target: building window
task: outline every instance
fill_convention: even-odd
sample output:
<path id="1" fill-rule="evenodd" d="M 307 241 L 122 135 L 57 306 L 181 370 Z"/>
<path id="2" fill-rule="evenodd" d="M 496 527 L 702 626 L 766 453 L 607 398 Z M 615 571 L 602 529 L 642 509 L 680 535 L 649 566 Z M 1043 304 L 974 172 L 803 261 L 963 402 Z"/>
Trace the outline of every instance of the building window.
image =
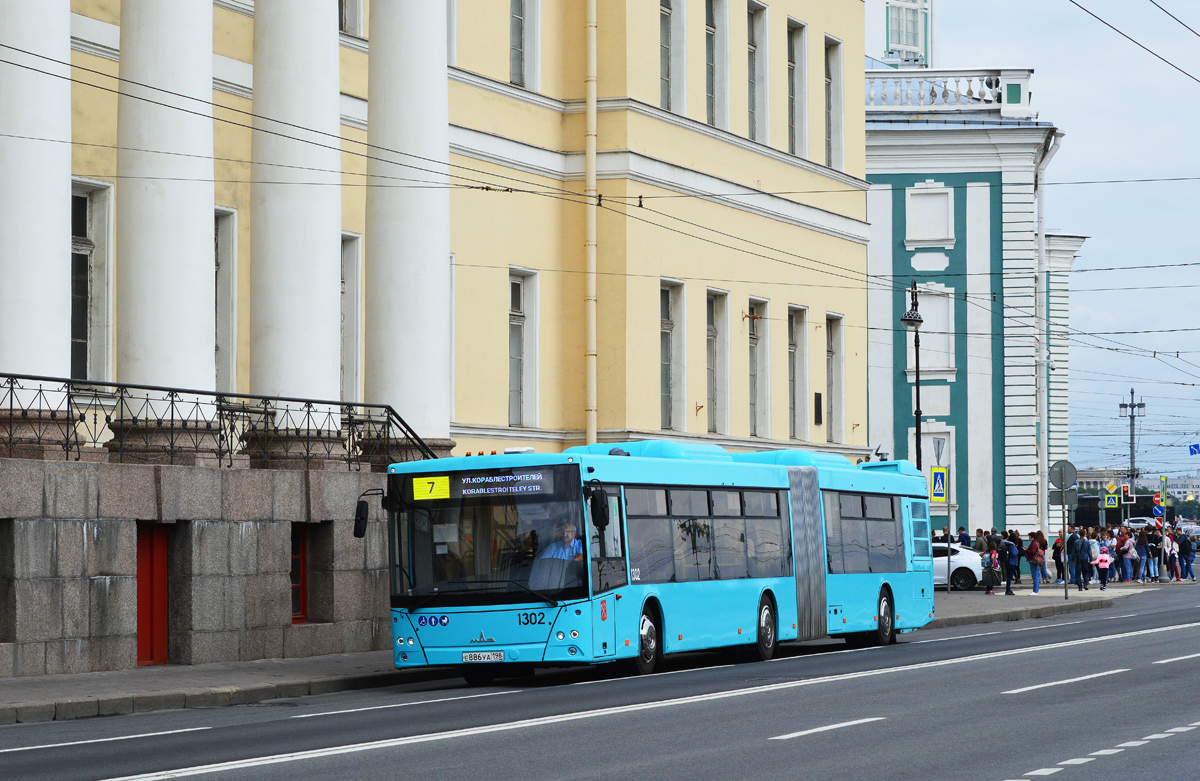
<path id="1" fill-rule="evenodd" d="M 748 123 L 748 137 L 752 140 L 767 141 L 767 125 L 766 118 L 768 106 L 766 95 L 767 73 L 766 65 L 768 60 L 767 52 L 766 9 L 756 4 L 748 4 L 747 25 Z"/>
<path id="2" fill-rule="evenodd" d="M 361 280 L 362 276 L 361 239 L 358 235 L 342 234 L 340 311 L 341 327 L 341 400 L 345 402 L 361 402 L 361 305 L 362 295 Z"/>
<path id="3" fill-rule="evenodd" d="M 291 528 L 291 565 L 290 572 L 292 619 L 293 624 L 305 623 L 308 619 L 308 527 L 302 523 L 292 523 Z"/>
<path id="4" fill-rule="evenodd" d="M 340 32 L 357 37 L 363 37 L 363 0 L 339 0 L 339 26 Z"/>
<path id="5" fill-rule="evenodd" d="M 795 25 L 788 28 L 788 147 L 790 154 L 802 156 L 807 153 L 805 141 L 806 135 L 806 102 L 807 98 L 806 81 L 804 26 Z"/>
<path id="6" fill-rule="evenodd" d="M 525 324 L 523 279 L 514 276 L 510 281 L 509 345 L 509 426 L 522 426 L 523 422 L 524 336 Z"/>
<path id="7" fill-rule="evenodd" d="M 826 442 L 841 442 L 843 437 L 841 422 L 843 411 L 844 385 L 842 375 L 843 367 L 842 322 L 840 317 L 826 317 L 826 371 L 825 418 Z"/>
<path id="8" fill-rule="evenodd" d="M 890 60 L 897 59 L 906 64 L 926 64 L 923 42 L 923 28 L 926 21 L 925 17 L 928 12 L 924 10 L 922 0 L 891 0 L 886 8 L 888 37 L 886 57 Z"/>
<path id="9" fill-rule="evenodd" d="M 725 9 L 722 0 L 705 0 L 706 60 L 706 121 L 711 126 L 724 127 L 727 119 L 723 104 L 725 99 L 724 91 L 725 33 L 724 25 Z"/>
<path id="10" fill-rule="evenodd" d="M 807 365 L 806 347 L 807 343 L 806 324 L 806 310 L 793 308 L 788 312 L 788 376 L 789 398 L 789 436 L 793 439 L 807 439 L 806 423 Z"/>
<path id="11" fill-rule="evenodd" d="M 536 394 L 537 381 L 536 360 L 537 343 L 536 306 L 536 276 L 531 272 L 513 272 L 509 276 L 509 426 L 534 426 L 537 411 Z"/>
<path id="12" fill-rule="evenodd" d="M 767 354 L 764 344 L 766 331 L 766 302 L 751 301 L 748 310 L 749 356 L 748 368 L 749 372 L 749 436 L 762 436 L 767 433 L 766 414 L 768 405 L 765 399 L 767 386 L 766 372 Z"/>
<path id="13" fill-rule="evenodd" d="M 71 204 L 71 237 L 70 284 L 71 306 L 70 337 L 70 374 L 73 379 L 106 381 L 112 378 L 111 280 L 109 261 L 109 218 L 112 189 L 108 184 L 75 180 L 72 187 Z"/>
<path id="14" fill-rule="evenodd" d="M 660 428 L 665 429 L 673 429 L 673 398 L 672 389 L 674 377 L 674 351 L 673 346 L 674 326 L 670 288 L 664 287 L 660 289 Z"/>
<path id="15" fill-rule="evenodd" d="M 215 301 L 215 335 L 216 391 L 226 393 L 236 393 L 236 370 L 237 254 L 237 211 L 232 209 L 217 208 L 214 215 Z"/>
<path id="16" fill-rule="evenodd" d="M 825 165 L 832 168 L 839 168 L 842 163 L 841 137 L 842 133 L 842 97 L 841 54 L 840 43 L 826 38 L 824 57 L 825 87 Z"/>
<path id="17" fill-rule="evenodd" d="M 708 428 L 709 433 L 718 433 L 724 429 L 724 411 L 726 382 L 725 377 L 725 353 L 726 295 L 717 293 L 709 293 L 706 303 L 706 356 Z"/>
<path id="18" fill-rule="evenodd" d="M 72 194 L 71 310 L 71 378 L 78 380 L 89 379 L 89 343 L 91 304 L 91 261 L 94 245 L 90 237 L 91 210 L 89 197 L 85 194 Z"/>
<path id="19" fill-rule="evenodd" d="M 660 106 L 665 110 L 671 110 L 672 106 L 671 93 L 672 65 L 671 58 L 672 30 L 672 0 L 660 0 Z"/>

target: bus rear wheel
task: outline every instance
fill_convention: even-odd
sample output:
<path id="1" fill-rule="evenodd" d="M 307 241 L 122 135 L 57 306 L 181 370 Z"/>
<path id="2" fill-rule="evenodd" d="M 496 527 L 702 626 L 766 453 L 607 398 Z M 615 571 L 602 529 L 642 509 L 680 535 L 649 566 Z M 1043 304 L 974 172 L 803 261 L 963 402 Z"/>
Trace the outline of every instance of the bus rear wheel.
<path id="1" fill-rule="evenodd" d="M 873 644 L 885 646 L 895 642 L 895 626 L 891 595 L 889 591 L 885 589 L 880 592 L 877 610 L 877 627 L 875 632 L 870 633 L 870 638 Z"/>
<path id="2" fill-rule="evenodd" d="M 660 625 L 657 614 L 653 607 L 647 606 L 643 611 L 639 623 L 639 649 L 634 661 L 636 672 L 641 675 L 653 674 L 661 665 L 662 653 Z"/>
<path id="3" fill-rule="evenodd" d="M 767 661 L 774 657 L 777 645 L 777 635 L 773 601 L 765 594 L 760 601 L 758 610 L 756 652 L 757 659 L 761 661 Z"/>

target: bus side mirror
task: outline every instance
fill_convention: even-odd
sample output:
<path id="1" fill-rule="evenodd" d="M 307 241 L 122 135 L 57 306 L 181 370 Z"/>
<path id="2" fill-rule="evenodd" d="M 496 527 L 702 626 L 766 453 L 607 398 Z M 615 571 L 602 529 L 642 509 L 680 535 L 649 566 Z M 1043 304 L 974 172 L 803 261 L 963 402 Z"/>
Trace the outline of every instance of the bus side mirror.
<path id="1" fill-rule="evenodd" d="M 365 537 L 369 516 L 369 503 L 364 499 L 360 499 L 357 503 L 355 516 L 354 537 L 359 538 Z"/>
<path id="2" fill-rule="evenodd" d="M 593 523 L 596 528 L 603 530 L 609 525 L 608 510 L 608 499 L 607 494 L 603 488 L 598 486 L 591 489 L 589 500 Z"/>

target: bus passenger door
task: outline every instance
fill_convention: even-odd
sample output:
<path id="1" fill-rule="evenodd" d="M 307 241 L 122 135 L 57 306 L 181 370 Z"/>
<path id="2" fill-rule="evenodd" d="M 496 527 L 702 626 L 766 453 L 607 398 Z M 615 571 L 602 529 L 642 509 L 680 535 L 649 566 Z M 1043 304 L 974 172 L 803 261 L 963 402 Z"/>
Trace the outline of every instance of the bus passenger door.
<path id="1" fill-rule="evenodd" d="M 623 543 L 620 487 L 608 485 L 602 492 L 593 491 L 588 511 L 592 521 L 589 535 L 590 545 L 592 600 L 592 616 L 593 658 L 614 657 L 616 652 L 616 624 L 617 590 L 628 583 Z"/>

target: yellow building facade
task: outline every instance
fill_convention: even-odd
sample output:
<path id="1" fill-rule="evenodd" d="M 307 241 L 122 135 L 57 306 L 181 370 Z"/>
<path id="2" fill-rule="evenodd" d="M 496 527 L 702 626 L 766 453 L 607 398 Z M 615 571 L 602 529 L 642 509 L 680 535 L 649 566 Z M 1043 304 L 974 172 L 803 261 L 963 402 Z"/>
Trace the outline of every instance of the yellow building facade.
<path id="1" fill-rule="evenodd" d="M 597 22 L 597 388 L 599 441 L 662 436 L 704 439 L 738 449 L 809 445 L 857 457 L 867 456 L 865 135 L 862 84 L 864 12 L 861 0 L 659 0 L 599 0 Z M 580 0 L 450 0 L 445 11 L 449 106 L 450 302 L 444 321 L 428 323 L 429 334 L 387 333 L 385 342 L 443 337 L 450 352 L 450 377 L 427 376 L 428 394 L 450 399 L 448 429 L 458 455 L 516 447 L 557 450 L 585 441 L 586 4 Z M 254 2 L 219 0 L 213 4 L 213 151 L 217 390 L 253 392 L 253 241 Z M 75 195 L 88 198 L 89 232 L 80 245 L 90 256 L 87 378 L 126 381 L 118 368 L 122 237 L 114 227 L 118 178 L 118 76 L 122 11 L 119 0 L 71 0 L 72 168 Z M 341 2 L 340 60 L 342 255 L 341 387 L 343 399 L 392 404 L 408 419 L 403 400 L 370 397 L 369 362 L 363 355 L 371 338 L 368 191 L 373 187 L 439 188 L 421 172 L 437 163 L 415 161 L 393 181 L 368 176 L 370 112 L 371 0 Z"/>

